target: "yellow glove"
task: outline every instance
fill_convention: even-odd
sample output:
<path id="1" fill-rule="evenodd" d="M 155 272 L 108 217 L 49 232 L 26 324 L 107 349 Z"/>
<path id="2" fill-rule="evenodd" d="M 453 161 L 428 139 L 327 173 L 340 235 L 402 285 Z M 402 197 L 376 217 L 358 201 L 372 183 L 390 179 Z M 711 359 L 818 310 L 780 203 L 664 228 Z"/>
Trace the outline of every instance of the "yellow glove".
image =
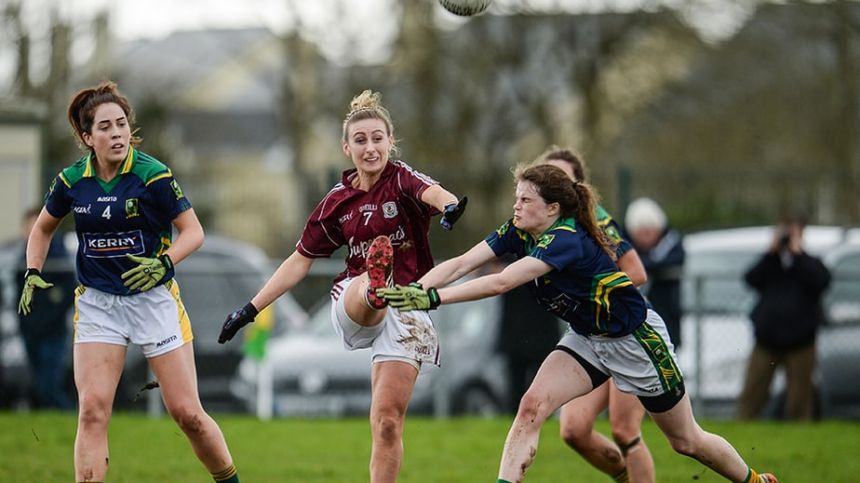
<path id="1" fill-rule="evenodd" d="M 426 290 L 418 283 L 414 282 L 406 286 L 402 286 L 398 285 L 393 288 L 381 288 L 376 290 L 376 295 L 385 299 L 389 306 L 396 308 L 403 312 L 419 310 L 432 310 L 437 308 L 441 303 L 437 290 L 432 287 Z"/>
<path id="2" fill-rule="evenodd" d="M 45 289 L 52 288 L 54 284 L 46 282 L 42 277 L 39 270 L 32 268 L 28 268 L 24 276 L 24 283 L 18 307 L 18 314 L 27 315 L 31 312 L 31 306 L 34 288 Z"/>
<path id="3" fill-rule="evenodd" d="M 140 257 L 132 255 L 126 255 L 132 261 L 139 264 L 121 275 L 124 285 L 131 290 L 138 290 L 142 292 L 150 290 L 168 274 L 173 269 L 173 265 L 168 255 L 164 254 L 157 258 Z"/>

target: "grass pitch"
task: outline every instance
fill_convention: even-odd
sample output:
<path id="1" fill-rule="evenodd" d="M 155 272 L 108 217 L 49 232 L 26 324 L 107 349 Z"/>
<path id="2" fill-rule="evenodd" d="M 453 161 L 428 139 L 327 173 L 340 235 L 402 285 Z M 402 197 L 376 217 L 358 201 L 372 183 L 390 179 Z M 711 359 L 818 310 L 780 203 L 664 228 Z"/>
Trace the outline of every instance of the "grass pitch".
<path id="1" fill-rule="evenodd" d="M 249 417 L 216 416 L 230 446 L 243 482 L 305 482 L 340 483 L 368 481 L 368 463 L 370 451 L 369 425 L 365 419 L 324 420 L 280 420 L 261 422 Z M 704 421 L 702 427 L 726 437 L 755 469 L 774 471 L 783 482 L 837 481 L 842 482 L 860 481 L 860 462 L 856 457 L 860 440 L 860 422 L 828 422 L 807 424 L 716 422 Z M 412 417 L 407 420 L 404 461 L 400 481 L 406 483 L 446 482 L 495 482 L 500 454 L 511 418 L 437 420 Z M 150 420 L 139 414 L 116 414 L 110 426 L 110 482 L 206 482 L 212 480 L 195 457 L 183 434 L 169 418 Z M 73 414 L 31 413 L 0 413 L 0 472 L 3 480 L 21 483 L 73 482 L 73 448 L 76 420 Z M 580 457 L 565 447 L 558 437 L 558 422 L 550 419 L 544 427 L 537 458 L 527 475 L 526 482 L 553 482 L 606 483 L 610 480 L 583 462 Z M 714 482 L 725 481 L 696 462 L 674 453 L 650 420 L 643 425 L 644 436 L 654 456 L 659 483 Z M 600 420 L 597 428 L 608 435 L 608 422 Z"/>

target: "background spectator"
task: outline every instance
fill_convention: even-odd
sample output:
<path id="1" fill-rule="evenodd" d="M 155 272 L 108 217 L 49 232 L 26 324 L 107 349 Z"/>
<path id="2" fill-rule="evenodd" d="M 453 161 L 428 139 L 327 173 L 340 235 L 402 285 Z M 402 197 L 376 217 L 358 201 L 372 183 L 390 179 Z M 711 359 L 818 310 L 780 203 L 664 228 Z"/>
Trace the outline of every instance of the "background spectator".
<path id="1" fill-rule="evenodd" d="M 739 399 L 738 417 L 744 419 L 757 418 L 768 398 L 770 384 L 775 370 L 779 366 L 784 366 L 787 378 L 786 399 L 784 415 L 787 419 L 811 419 L 813 411 L 813 389 L 812 376 L 815 365 L 817 329 L 824 321 L 822 297 L 830 282 L 830 273 L 820 260 L 804 252 L 802 245 L 805 219 L 801 214 L 788 214 L 777 228 L 770 248 L 745 275 L 746 282 L 759 293 L 759 299 L 751 314 L 756 342 L 749 359 L 745 384 Z"/>
<path id="2" fill-rule="evenodd" d="M 647 283 L 640 289 L 665 322 L 671 339 L 676 349 L 681 345 L 681 293 L 680 286 L 685 256 L 681 234 L 669 227 L 665 213 L 655 201 L 649 198 L 638 198 L 628 206 L 625 218 L 625 227 L 630 241 L 639 255 L 647 273 Z"/>
<path id="3" fill-rule="evenodd" d="M 33 407 L 41 409 L 71 409 L 75 406 L 67 394 L 65 382 L 69 366 L 68 356 L 70 347 L 68 314 L 73 304 L 76 281 L 75 270 L 71 264 L 61 236 L 55 236 L 51 241 L 46 261 L 42 271 L 43 279 L 55 285 L 51 288 L 34 292 L 34 302 L 28 315 L 19 315 L 19 330 L 25 346 L 32 379 L 31 397 Z M 16 275 L 19 294 L 22 287 L 26 265 L 25 255 L 26 241 L 33 226 L 41 210 L 41 206 L 28 210 L 22 217 L 21 235 L 23 240 L 19 266 L 20 270 Z"/>

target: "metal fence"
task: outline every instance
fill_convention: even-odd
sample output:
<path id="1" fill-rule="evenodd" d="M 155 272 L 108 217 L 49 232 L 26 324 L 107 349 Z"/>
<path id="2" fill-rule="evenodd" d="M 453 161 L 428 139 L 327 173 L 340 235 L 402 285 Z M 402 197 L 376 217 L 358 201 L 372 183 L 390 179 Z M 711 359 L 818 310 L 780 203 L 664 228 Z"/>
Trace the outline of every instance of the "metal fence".
<path id="1" fill-rule="evenodd" d="M 717 418 L 733 417 L 745 377 L 748 358 L 754 344 L 753 328 L 749 316 L 757 297 L 738 276 L 717 274 L 688 278 L 685 282 L 687 305 L 682 323 L 683 343 L 676 352 L 697 414 L 704 417 Z M 860 274 L 853 271 L 835 271 L 830 288 L 825 296 L 824 308 L 827 323 L 819 329 L 817 340 L 817 363 L 814 376 L 815 392 L 814 396 L 816 417 L 825 418 L 860 418 L 860 389 L 856 382 L 860 372 Z M 779 368 L 770 387 L 771 398 L 764 410 L 763 417 L 779 418 L 784 401 L 785 383 L 784 370 Z"/>

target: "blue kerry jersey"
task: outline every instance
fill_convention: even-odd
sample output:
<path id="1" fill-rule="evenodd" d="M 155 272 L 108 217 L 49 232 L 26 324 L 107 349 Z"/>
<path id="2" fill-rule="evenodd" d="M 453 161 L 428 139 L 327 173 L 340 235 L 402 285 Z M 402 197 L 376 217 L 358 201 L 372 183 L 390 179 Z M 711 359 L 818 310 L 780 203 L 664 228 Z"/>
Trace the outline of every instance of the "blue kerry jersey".
<path id="1" fill-rule="evenodd" d="M 541 305 L 548 311 L 568 322 L 575 332 L 585 335 L 605 335 L 616 337 L 629 334 L 645 320 L 646 308 L 644 299 L 628 277 L 583 229 L 578 229 L 574 218 L 560 219 L 535 241 L 528 233 L 515 227 L 511 219 L 484 239 L 498 257 L 508 252 L 519 258 L 529 256 L 539 259 L 554 268 L 551 272 L 528 283 L 529 289 Z"/>
<path id="2" fill-rule="evenodd" d="M 191 206 L 169 169 L 156 159 L 131 147 L 116 177 L 108 183 L 96 177 L 90 154 L 59 173 L 52 183 L 45 198 L 45 207 L 52 216 L 61 218 L 72 212 L 74 216 L 76 233 L 79 244 L 76 260 L 79 281 L 84 285 L 112 294 L 127 295 L 134 293 L 124 286 L 120 275 L 136 265 L 126 257 L 130 254 L 152 258 L 163 253 L 170 246 L 172 238 L 172 221 Z M 165 283 L 171 277 L 166 277 L 159 284 Z"/>

